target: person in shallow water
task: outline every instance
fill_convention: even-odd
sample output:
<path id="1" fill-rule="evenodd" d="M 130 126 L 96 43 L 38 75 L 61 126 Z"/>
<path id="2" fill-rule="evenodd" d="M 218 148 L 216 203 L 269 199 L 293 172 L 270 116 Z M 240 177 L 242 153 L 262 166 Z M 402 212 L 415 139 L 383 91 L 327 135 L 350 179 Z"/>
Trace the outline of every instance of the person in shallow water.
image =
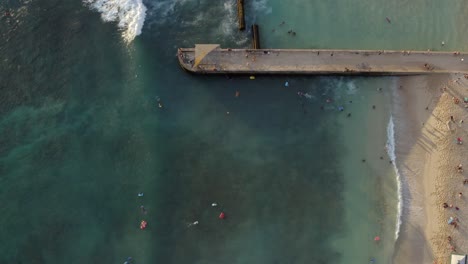
<path id="1" fill-rule="evenodd" d="M 226 217 L 225 213 L 223 212 L 221 212 L 219 216 L 219 219 L 225 219 Z"/>
<path id="2" fill-rule="evenodd" d="M 194 223 L 190 223 L 186 226 L 189 227 L 194 226 L 199 224 L 199 223 L 198 219 L 197 221 L 192 222 Z"/>

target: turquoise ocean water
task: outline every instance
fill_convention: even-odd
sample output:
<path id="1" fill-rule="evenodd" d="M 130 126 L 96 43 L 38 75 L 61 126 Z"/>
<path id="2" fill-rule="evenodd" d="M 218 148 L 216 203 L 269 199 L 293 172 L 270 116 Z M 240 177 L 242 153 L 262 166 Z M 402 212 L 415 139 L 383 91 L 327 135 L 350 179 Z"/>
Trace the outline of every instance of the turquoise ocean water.
<path id="1" fill-rule="evenodd" d="M 391 94 L 396 78 L 370 78 L 259 76 L 253 81 L 245 77 L 213 77 L 188 75 L 179 68 L 175 55 L 177 47 L 191 47 L 196 43 L 218 43 L 225 47 L 250 47 L 250 32 L 237 32 L 235 1 L 181 0 L 149 1 L 72 1 L 42 0 L 33 1 L 8 0 L 0 2 L 0 213 L 0 263 L 123 263 L 128 255 L 139 263 L 367 263 L 373 258 L 379 263 L 391 263 L 398 230 L 398 189 L 395 175 L 384 148 L 387 141 Z M 465 1 L 375 1 L 359 0 L 306 1 L 246 0 L 247 24 L 259 23 L 262 47 L 281 48 L 331 48 L 468 50 L 468 24 L 465 19 L 468 7 Z M 141 219 L 149 222 L 146 231 L 138 229 Z M 228 215 L 224 221 L 217 218 L 222 210 Z M 374 242 L 374 236 L 381 236 L 380 244 Z M 345 112 L 338 112 L 337 106 L 345 106 Z M 295 30 L 296 36 L 288 35 L 287 30 Z"/>

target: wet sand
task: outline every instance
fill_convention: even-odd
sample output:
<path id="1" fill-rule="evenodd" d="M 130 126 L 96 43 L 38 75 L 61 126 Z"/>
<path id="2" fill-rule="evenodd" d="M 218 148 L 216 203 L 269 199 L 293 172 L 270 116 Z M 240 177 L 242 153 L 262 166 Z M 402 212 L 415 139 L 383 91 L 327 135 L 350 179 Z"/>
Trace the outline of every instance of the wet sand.
<path id="1" fill-rule="evenodd" d="M 396 248 L 394 259 L 394 263 L 446 263 L 452 251 L 450 246 L 454 245 L 458 253 L 466 253 L 468 244 L 466 224 L 468 217 L 468 208 L 465 198 L 459 198 L 457 193 L 465 191 L 462 183 L 464 176 L 456 171 L 456 166 L 460 163 L 468 165 L 466 146 L 456 144 L 456 137 L 466 137 L 467 126 L 459 121 L 468 118 L 468 113 L 465 109 L 462 100 L 465 95 L 463 90 L 468 86 L 468 81 L 461 75 L 443 76 L 409 77 L 401 78 L 398 87 L 395 91 L 393 113 L 396 123 L 397 160 L 403 181 L 402 188 L 404 203 L 401 232 Z M 460 218 L 458 230 L 446 223 L 450 216 Z M 441 207 L 444 202 L 459 207 L 459 211 Z M 453 97 L 459 98 L 461 103 L 455 104 Z M 447 236 L 453 237 L 452 244 L 448 242 Z M 455 123 L 450 121 L 450 116 L 454 116 Z M 452 82 L 459 78 L 458 83 Z"/>

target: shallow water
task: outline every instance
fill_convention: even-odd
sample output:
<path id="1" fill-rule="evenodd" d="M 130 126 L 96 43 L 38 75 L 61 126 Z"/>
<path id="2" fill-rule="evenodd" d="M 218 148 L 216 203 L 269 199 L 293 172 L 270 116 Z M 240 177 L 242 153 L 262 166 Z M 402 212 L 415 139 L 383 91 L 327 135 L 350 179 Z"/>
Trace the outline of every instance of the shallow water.
<path id="1" fill-rule="evenodd" d="M 203 43 L 220 43 L 224 47 L 249 47 L 249 32 L 236 32 L 235 0 L 220 2 L 183 0 L 145 1 L 147 12 L 142 34 L 128 45 L 115 24 L 102 22 L 99 13 L 76 1 L 10 1 L 1 2 L 0 83 L 0 177 L 1 221 L 0 237 L 9 239 L 0 248 L 1 262 L 36 263 L 101 263 L 122 262 L 130 255 L 139 263 L 158 261 L 168 263 L 346 263 L 361 263 L 373 258 L 389 264 L 394 241 L 397 196 L 392 166 L 379 164 L 386 138 L 388 92 L 379 94 L 375 88 L 391 88 L 394 82 L 391 78 L 287 77 L 258 77 L 254 82 L 244 77 L 225 78 L 188 75 L 181 70 L 175 58 L 176 47 Z M 466 22 L 462 19 L 467 7 L 464 1 L 453 1 L 449 6 L 437 1 L 402 2 L 368 1 L 297 1 L 293 4 L 274 0 L 247 3 L 247 24 L 260 23 L 262 47 L 288 48 L 467 49 Z M 138 229 L 141 219 L 148 220 L 148 227 L 144 232 Z M 382 106 L 374 116 L 371 106 L 375 102 Z M 383 237 L 380 245 L 372 242 L 375 235 Z M 222 210 L 228 217 L 223 221 L 217 218 Z M 290 28 L 298 33 L 294 38 L 286 33 Z M 144 205 L 148 213 L 141 214 L 139 206 Z M 297 92 L 307 93 L 311 98 L 300 97 Z M 339 105 L 345 105 L 345 112 L 337 111 Z M 188 227 L 196 219 L 200 225 Z M 144 197 L 137 197 L 137 192 L 145 192 Z M 287 80 L 291 85 L 287 88 L 282 85 Z"/>

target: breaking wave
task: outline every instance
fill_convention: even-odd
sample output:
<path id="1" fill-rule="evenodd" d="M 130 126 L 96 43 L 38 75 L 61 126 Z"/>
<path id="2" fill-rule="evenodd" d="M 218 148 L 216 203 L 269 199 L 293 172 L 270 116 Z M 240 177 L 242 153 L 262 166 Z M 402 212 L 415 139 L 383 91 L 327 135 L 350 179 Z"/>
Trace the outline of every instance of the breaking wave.
<path id="1" fill-rule="evenodd" d="M 395 240 L 397 240 L 399 235 L 401 223 L 403 202 L 402 187 L 402 180 L 396 162 L 395 145 L 395 128 L 393 118 L 391 115 L 387 128 L 387 152 L 389 157 L 392 162 L 394 171 L 396 175 L 398 197 L 397 218 L 395 232 Z"/>
<path id="2" fill-rule="evenodd" d="M 122 32 L 122 38 L 129 44 L 136 36 L 140 35 L 145 19 L 147 9 L 142 2 L 142 0 L 83 0 L 84 4 L 88 6 L 93 10 L 100 12 L 102 20 L 106 22 L 117 22 L 119 28 Z"/>

